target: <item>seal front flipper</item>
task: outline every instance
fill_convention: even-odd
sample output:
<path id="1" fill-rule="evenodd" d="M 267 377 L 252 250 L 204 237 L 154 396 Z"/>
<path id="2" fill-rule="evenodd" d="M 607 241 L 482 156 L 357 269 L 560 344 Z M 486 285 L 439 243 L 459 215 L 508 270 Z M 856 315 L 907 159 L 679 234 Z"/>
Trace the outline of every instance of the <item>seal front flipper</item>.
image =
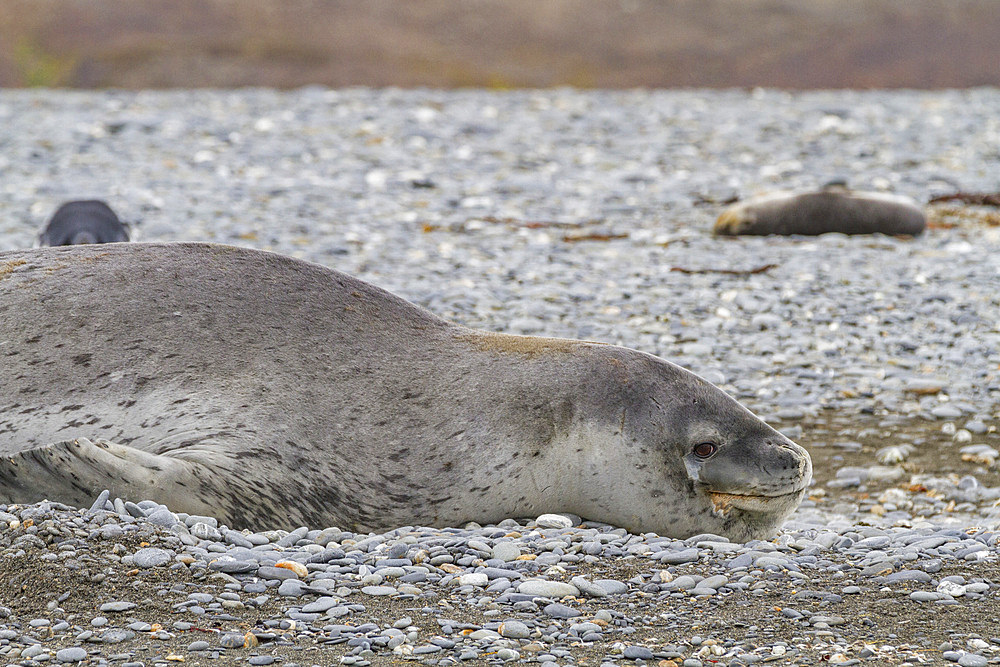
<path id="1" fill-rule="evenodd" d="M 217 474 L 210 466 L 198 461 L 180 459 L 171 455 L 155 454 L 101 440 L 92 442 L 84 437 L 23 451 L 11 457 L 0 457 L 0 503 L 31 503 L 46 499 L 86 508 L 103 489 L 108 489 L 112 496 L 136 501 L 149 499 L 166 504 L 171 510 L 217 516 L 219 509 L 215 492 L 204 480 L 210 480 Z"/>

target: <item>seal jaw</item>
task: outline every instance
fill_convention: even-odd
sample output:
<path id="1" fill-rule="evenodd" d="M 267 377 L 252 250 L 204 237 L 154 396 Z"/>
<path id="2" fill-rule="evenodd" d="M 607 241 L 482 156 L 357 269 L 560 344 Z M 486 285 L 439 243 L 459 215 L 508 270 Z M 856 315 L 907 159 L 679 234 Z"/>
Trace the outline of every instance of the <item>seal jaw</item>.
<path id="1" fill-rule="evenodd" d="M 799 503 L 804 493 L 804 488 L 790 493 L 773 496 L 759 495 L 737 494 L 707 491 L 714 509 L 714 513 L 718 516 L 728 516 L 732 508 L 754 513 L 776 515 L 785 515 L 791 512 Z"/>

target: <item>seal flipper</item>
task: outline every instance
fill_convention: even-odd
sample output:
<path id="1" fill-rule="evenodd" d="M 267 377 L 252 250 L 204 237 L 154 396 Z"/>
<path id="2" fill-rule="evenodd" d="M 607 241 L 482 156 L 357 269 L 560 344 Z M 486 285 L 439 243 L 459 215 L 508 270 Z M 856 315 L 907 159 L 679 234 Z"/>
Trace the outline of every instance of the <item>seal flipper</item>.
<path id="1" fill-rule="evenodd" d="M 156 454 L 102 440 L 92 442 L 84 437 L 30 449 L 9 457 L 0 457 L 0 503 L 29 503 L 47 499 L 86 508 L 103 489 L 109 489 L 111 496 L 136 500 L 149 499 L 164 503 L 173 510 L 201 514 L 211 514 L 218 511 L 217 504 L 206 501 L 198 490 L 205 487 L 199 480 L 210 479 L 214 473 L 212 468 L 200 462 L 180 459 L 169 455 Z"/>

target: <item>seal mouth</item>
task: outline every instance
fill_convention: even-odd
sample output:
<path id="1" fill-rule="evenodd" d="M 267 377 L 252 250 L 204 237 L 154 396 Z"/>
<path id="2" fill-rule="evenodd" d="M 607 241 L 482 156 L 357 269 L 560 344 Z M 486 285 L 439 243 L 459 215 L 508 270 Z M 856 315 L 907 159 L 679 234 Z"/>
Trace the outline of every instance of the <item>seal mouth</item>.
<path id="1" fill-rule="evenodd" d="M 708 491 L 712 504 L 716 512 L 722 515 L 727 515 L 732 508 L 757 513 L 776 513 L 785 511 L 792 504 L 796 503 L 802 495 L 804 488 L 784 494 L 778 495 L 754 495 L 736 494 Z"/>

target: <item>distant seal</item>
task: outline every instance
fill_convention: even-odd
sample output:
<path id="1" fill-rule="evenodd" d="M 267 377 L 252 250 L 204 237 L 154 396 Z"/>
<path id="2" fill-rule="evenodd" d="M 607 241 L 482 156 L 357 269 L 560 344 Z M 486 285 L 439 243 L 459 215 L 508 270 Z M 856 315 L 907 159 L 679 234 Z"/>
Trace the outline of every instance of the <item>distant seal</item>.
<path id="1" fill-rule="evenodd" d="M 39 246 L 53 246 L 123 242 L 129 241 L 128 229 L 109 206 L 101 200 L 77 200 L 62 204 L 49 221 L 39 238 Z"/>
<path id="2" fill-rule="evenodd" d="M 825 185 L 820 191 L 778 193 L 755 198 L 732 206 L 724 211 L 716 221 L 713 231 L 718 235 L 816 235 L 834 232 L 852 235 L 881 233 L 889 235 L 919 235 L 924 231 L 926 223 L 925 215 L 918 205 L 908 198 L 887 194 L 849 190 L 841 181 Z"/>
<path id="3" fill-rule="evenodd" d="M 214 516 L 234 527 L 338 526 L 355 531 L 383 530 L 404 525 L 456 525 L 563 511 L 639 531 L 682 537 L 709 532 L 740 540 L 770 537 L 801 499 L 812 474 L 809 455 L 706 380 L 657 357 L 612 345 L 481 332 L 452 324 L 381 289 L 325 267 L 266 252 L 209 244 L 117 244 L 0 252 L 0 502 L 51 500 L 85 506 L 104 488 L 122 498 L 159 500 L 175 511 Z"/>

